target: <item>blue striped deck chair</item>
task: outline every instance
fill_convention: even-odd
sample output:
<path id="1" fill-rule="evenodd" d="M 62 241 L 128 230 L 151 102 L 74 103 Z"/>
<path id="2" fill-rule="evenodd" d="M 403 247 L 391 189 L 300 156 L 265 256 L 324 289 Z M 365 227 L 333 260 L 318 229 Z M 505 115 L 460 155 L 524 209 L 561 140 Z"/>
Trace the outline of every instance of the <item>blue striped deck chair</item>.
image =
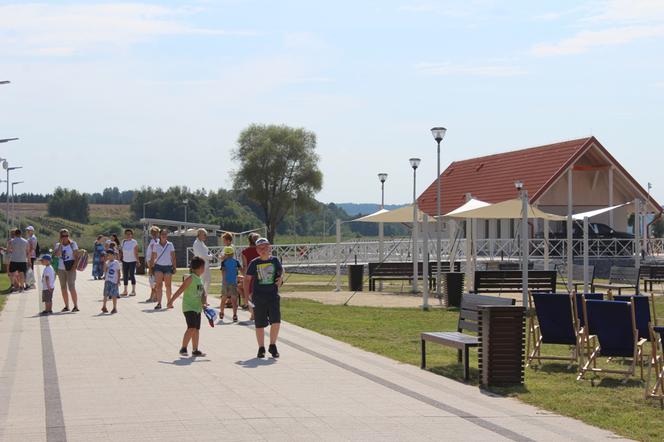
<path id="1" fill-rule="evenodd" d="M 542 360 L 556 360 L 569 361 L 570 365 L 578 360 L 579 342 L 574 317 L 574 310 L 571 296 L 567 294 L 560 294 L 533 292 L 531 296 L 537 317 L 537 325 L 531 326 L 531 332 L 533 343 L 533 349 L 528 355 L 527 366 L 531 365 L 533 360 L 537 360 L 540 365 Z M 570 356 L 547 356 L 541 354 L 542 344 L 556 344 L 569 346 L 572 350 Z"/>
<path id="2" fill-rule="evenodd" d="M 636 363 L 639 357 L 638 345 L 643 345 L 644 340 L 639 340 L 635 316 L 635 304 L 632 298 L 630 302 L 602 300 L 584 300 L 589 329 L 596 334 L 598 344 L 592 351 L 585 362 L 580 368 L 577 380 L 581 380 L 587 372 L 621 374 L 625 376 L 625 380 L 634 375 Z M 597 367 L 597 360 L 600 356 L 613 358 L 618 357 L 632 359 L 628 369 L 624 370 Z"/>
<path id="3" fill-rule="evenodd" d="M 649 325 L 650 340 L 652 347 L 652 354 L 646 379 L 645 392 L 645 399 L 652 398 L 660 400 L 660 407 L 664 408 L 664 353 L 662 343 L 662 338 L 664 335 L 664 326 L 656 326 L 651 322 Z M 655 381 L 652 387 L 649 385 L 653 370 L 655 374 Z"/>

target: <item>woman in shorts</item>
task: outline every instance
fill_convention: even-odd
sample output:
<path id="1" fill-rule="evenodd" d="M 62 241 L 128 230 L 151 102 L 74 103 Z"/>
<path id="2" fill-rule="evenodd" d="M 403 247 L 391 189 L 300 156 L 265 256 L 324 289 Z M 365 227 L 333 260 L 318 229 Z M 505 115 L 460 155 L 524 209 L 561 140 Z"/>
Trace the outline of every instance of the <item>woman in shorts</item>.
<path id="1" fill-rule="evenodd" d="M 77 243 L 70 238 L 70 233 L 66 228 L 60 231 L 60 241 L 55 245 L 54 252 L 59 259 L 57 272 L 65 307 L 60 311 L 65 312 L 69 312 L 69 300 L 68 293 L 70 293 L 72 301 L 74 305 L 71 311 L 75 313 L 79 311 L 77 304 L 77 293 L 75 285 L 78 260 L 79 256 Z"/>
<path id="2" fill-rule="evenodd" d="M 172 276 L 176 271 L 176 258 L 174 245 L 168 239 L 169 230 L 165 228 L 160 231 L 159 241 L 152 246 L 152 255 L 150 263 L 155 277 L 157 297 L 157 304 L 154 309 L 162 309 L 161 303 L 163 295 L 163 286 L 166 285 L 166 292 L 167 304 L 170 303 L 172 292 Z"/>

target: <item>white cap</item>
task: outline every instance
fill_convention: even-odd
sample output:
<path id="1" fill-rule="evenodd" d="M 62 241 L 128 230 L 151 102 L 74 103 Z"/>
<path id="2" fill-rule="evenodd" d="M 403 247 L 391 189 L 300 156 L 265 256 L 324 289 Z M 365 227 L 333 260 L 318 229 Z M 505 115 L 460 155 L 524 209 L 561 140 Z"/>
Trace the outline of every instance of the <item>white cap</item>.
<path id="1" fill-rule="evenodd" d="M 29 226 L 25 229 L 29 231 L 34 231 L 34 227 L 33 226 Z"/>

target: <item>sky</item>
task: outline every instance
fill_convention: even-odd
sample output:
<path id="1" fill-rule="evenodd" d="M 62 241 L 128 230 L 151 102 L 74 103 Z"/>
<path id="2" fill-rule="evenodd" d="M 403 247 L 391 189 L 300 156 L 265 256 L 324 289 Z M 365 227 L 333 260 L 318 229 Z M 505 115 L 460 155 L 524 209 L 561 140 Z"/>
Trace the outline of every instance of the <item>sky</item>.
<path id="1" fill-rule="evenodd" d="M 412 201 L 413 177 L 408 158 L 422 158 L 417 174 L 417 194 L 436 179 L 436 145 L 429 130 L 434 125 L 448 128 L 441 152 L 442 170 L 452 161 L 594 135 L 644 186 L 651 181 L 655 198 L 664 201 L 662 118 L 664 114 L 664 0 L 550 1 L 433 1 L 383 0 L 318 2 L 289 0 L 152 1 L 135 2 L 47 1 L 36 3 L 0 0 L 0 80 L 10 80 L 12 84 L 0 85 L 0 138 L 19 137 L 19 141 L 0 144 L 0 157 L 24 169 L 13 172 L 11 181 L 26 181 L 16 187 L 17 192 L 51 192 L 57 185 L 91 193 L 113 185 L 123 189 L 178 185 L 207 189 L 230 188 L 236 163 L 230 158 L 240 132 L 252 123 L 283 124 L 315 131 L 325 185 L 316 198 L 326 202 L 380 202 L 379 172 L 389 173 L 384 192 L 386 204 Z"/>

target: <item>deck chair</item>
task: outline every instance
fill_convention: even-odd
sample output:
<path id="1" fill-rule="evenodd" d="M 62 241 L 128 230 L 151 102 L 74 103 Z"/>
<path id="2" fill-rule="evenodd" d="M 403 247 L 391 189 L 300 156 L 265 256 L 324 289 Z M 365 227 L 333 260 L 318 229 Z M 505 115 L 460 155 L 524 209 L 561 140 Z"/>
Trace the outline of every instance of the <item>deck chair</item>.
<path id="1" fill-rule="evenodd" d="M 570 365 L 578 360 L 579 343 L 572 299 L 569 294 L 557 294 L 534 292 L 531 296 L 535 309 L 537 320 L 537 325 L 533 324 L 531 328 L 531 334 L 533 341 L 533 349 L 528 355 L 527 366 L 531 365 L 533 360 L 537 360 L 540 365 L 543 360 L 558 360 L 569 361 Z M 546 356 L 541 354 L 542 344 L 557 344 L 571 346 L 571 354 L 567 356 Z"/>
<path id="2" fill-rule="evenodd" d="M 596 334 L 585 325 L 588 323 L 584 300 L 604 300 L 604 293 L 574 293 L 573 296 L 575 300 L 574 304 L 577 333 L 579 340 L 579 356 L 587 360 L 596 346 Z"/>
<path id="3" fill-rule="evenodd" d="M 581 380 L 587 372 L 623 374 L 626 380 L 635 373 L 635 367 L 639 357 L 643 357 L 637 348 L 647 341 L 639 339 L 635 316 L 635 304 L 632 298 L 630 302 L 599 300 L 583 300 L 586 309 L 589 331 L 596 334 L 598 343 L 589 355 L 585 363 L 581 367 L 576 380 Z M 631 364 L 627 370 L 598 368 L 596 363 L 599 356 L 631 358 Z"/>
<path id="4" fill-rule="evenodd" d="M 649 297 L 644 295 L 613 295 L 613 300 L 620 301 L 631 302 L 629 301 L 634 298 L 636 326 L 638 331 L 639 338 L 642 339 L 650 340 L 649 322 L 651 322 L 650 303 Z"/>
<path id="5" fill-rule="evenodd" d="M 651 335 L 652 354 L 646 379 L 645 390 L 645 399 L 654 398 L 660 400 L 660 407 L 664 408 L 664 353 L 662 345 L 662 336 L 664 336 L 664 326 L 655 326 L 652 322 L 649 325 L 649 331 Z M 652 387 L 649 385 L 653 370 L 655 374 L 655 381 Z"/>

